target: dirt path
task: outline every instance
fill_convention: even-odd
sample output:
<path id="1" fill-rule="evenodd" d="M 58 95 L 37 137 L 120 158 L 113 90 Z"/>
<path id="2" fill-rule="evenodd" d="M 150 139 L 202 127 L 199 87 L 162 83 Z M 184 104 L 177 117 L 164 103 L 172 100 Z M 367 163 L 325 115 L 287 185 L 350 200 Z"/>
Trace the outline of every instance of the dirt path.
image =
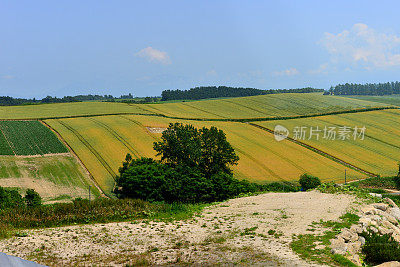
<path id="1" fill-rule="evenodd" d="M 307 231 L 308 225 L 315 221 L 336 219 L 348 210 L 354 201 L 353 196 L 325 194 L 317 192 L 298 192 L 296 193 L 270 193 L 257 196 L 234 199 L 205 209 L 202 214 L 190 220 L 167 223 L 143 221 L 75 226 L 29 231 L 28 237 L 16 237 L 0 241 L 0 251 L 27 259 L 35 260 L 44 264 L 57 266 L 64 265 L 111 265 L 124 266 L 128 264 L 149 264 L 195 263 L 206 265 L 239 263 L 237 264 L 252 264 L 256 262 L 264 266 L 275 266 L 279 264 L 290 266 L 310 266 L 311 264 L 300 259 L 289 247 L 293 234 L 313 233 Z"/>

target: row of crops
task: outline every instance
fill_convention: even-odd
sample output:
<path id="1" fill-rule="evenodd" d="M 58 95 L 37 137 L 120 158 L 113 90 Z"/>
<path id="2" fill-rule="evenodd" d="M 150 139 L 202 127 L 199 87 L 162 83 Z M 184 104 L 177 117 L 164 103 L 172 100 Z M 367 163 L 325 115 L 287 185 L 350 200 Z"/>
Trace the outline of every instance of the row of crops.
<path id="1" fill-rule="evenodd" d="M 0 155 L 38 155 L 58 153 L 65 153 L 69 150 L 64 146 L 53 132 L 38 121 L 0 121 Z"/>

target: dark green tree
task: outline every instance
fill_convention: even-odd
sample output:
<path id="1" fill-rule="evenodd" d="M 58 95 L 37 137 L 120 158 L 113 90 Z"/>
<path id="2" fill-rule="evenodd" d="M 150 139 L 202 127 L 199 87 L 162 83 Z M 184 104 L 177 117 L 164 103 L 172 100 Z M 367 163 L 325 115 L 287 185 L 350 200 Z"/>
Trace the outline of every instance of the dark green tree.
<path id="1" fill-rule="evenodd" d="M 39 206 L 42 204 L 42 200 L 40 195 L 33 189 L 27 189 L 25 197 L 25 201 L 27 206 L 30 207 L 34 207 Z"/>
<path id="2" fill-rule="evenodd" d="M 237 164 L 239 158 L 235 153 L 234 149 L 227 140 L 225 134 L 222 130 L 218 130 L 216 127 L 197 129 L 191 125 L 183 125 L 179 123 L 171 124 L 162 134 L 162 141 L 154 143 L 154 148 L 158 156 L 161 156 L 161 161 L 175 166 L 182 165 L 199 169 L 202 172 L 208 177 L 219 172 L 232 173 L 229 166 Z"/>

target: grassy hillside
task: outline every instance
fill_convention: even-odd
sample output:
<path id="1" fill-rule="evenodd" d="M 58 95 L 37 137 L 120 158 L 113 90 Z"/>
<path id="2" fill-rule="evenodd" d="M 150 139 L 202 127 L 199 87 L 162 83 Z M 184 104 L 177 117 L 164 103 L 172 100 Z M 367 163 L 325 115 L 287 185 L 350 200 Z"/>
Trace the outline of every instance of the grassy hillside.
<path id="1" fill-rule="evenodd" d="M 400 95 L 386 95 L 384 96 L 344 96 L 347 98 L 356 99 L 361 100 L 374 102 L 378 103 L 382 103 L 391 105 L 400 106 Z"/>
<path id="2" fill-rule="evenodd" d="M 46 121 L 49 125 L 58 131 L 77 154 L 103 189 L 110 192 L 114 186 L 113 179 L 125 156 L 128 152 L 137 157 L 143 156 L 154 157 L 153 142 L 160 139 L 162 129 L 172 122 L 192 123 L 197 127 L 213 125 L 224 130 L 228 138 L 240 157 L 239 165 L 234 167 L 235 175 L 239 178 L 244 178 L 254 181 L 265 182 L 270 181 L 295 180 L 303 173 L 307 172 L 317 176 L 324 180 L 343 180 L 345 167 L 333 161 L 288 141 L 276 142 L 272 134 L 247 124 L 231 122 L 204 122 L 177 120 L 151 116 L 123 115 L 125 116 L 108 116 L 92 118 L 81 118 L 50 120 Z M 354 171 L 349 171 L 349 179 L 365 176 Z"/>
<path id="3" fill-rule="evenodd" d="M 94 196 L 99 196 L 99 192 L 89 178 L 82 167 L 78 163 L 75 158 L 70 155 L 56 155 L 52 156 L 25 157 L 5 156 L 0 156 L 0 187 L 17 188 L 22 192 L 29 188 L 35 189 L 44 199 L 44 201 L 51 201 L 69 199 L 79 197 L 88 198 L 88 186 L 92 184 L 92 192 Z"/>
<path id="4" fill-rule="evenodd" d="M 368 171 L 382 175 L 392 176 L 397 174 L 397 164 L 400 160 L 400 139 L 398 138 L 400 134 L 399 122 L 400 122 L 400 110 L 385 110 L 383 111 L 374 111 L 362 113 L 335 115 L 310 118 L 268 122 L 256 122 L 256 124 L 261 125 L 273 130 L 276 125 L 283 125 L 291 132 L 290 137 L 294 137 L 294 128 L 297 126 L 303 126 L 307 127 L 307 133 L 306 138 L 303 142 L 309 144 L 335 156 Z M 322 139 L 324 126 L 331 127 L 336 127 L 337 133 L 340 126 L 359 127 L 366 127 L 365 137 L 364 141 L 357 137 L 355 141 L 350 132 L 349 140 L 332 140 Z M 321 131 L 319 140 L 316 140 L 315 135 L 309 140 L 310 126 L 314 128 L 319 127 Z"/>
<path id="5" fill-rule="evenodd" d="M 372 107 L 385 106 L 385 104 L 365 101 L 334 96 L 325 96 L 320 93 L 309 93 L 307 94 L 278 94 L 233 98 L 201 101 L 195 101 L 175 103 L 147 104 L 140 106 L 149 112 L 163 114 L 170 117 L 191 118 L 216 118 L 220 119 L 235 118 L 233 119 L 248 118 L 279 117 L 285 116 L 305 115 L 328 112 L 357 109 L 361 108 Z"/>

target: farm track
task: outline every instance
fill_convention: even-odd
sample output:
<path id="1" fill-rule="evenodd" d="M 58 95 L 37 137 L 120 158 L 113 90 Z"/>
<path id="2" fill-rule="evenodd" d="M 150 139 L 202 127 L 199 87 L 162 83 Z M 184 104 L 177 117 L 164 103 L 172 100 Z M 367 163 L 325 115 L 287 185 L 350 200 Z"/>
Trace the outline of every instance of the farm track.
<path id="1" fill-rule="evenodd" d="M 57 120 L 57 121 L 67 129 L 72 132 L 93 155 L 98 159 L 100 163 L 112 177 L 115 181 L 116 174 L 117 175 L 109 165 L 104 159 L 88 141 L 78 132 L 73 128 L 64 122 Z"/>
<path id="2" fill-rule="evenodd" d="M 111 134 L 120 142 L 137 158 L 138 158 L 141 156 L 139 152 L 129 144 L 129 143 L 125 138 L 120 135 L 110 127 L 106 124 L 99 121 L 93 118 L 88 118 L 92 121 L 103 128 Z"/>
<path id="3" fill-rule="evenodd" d="M 361 173 L 366 174 L 369 176 L 372 176 L 377 177 L 378 175 L 358 167 L 352 164 L 332 155 L 317 148 L 302 142 L 289 137 L 286 138 L 286 139 L 299 145 L 323 156 L 350 168 Z M 274 131 L 265 127 L 252 123 L 247 123 L 250 125 L 258 128 L 268 132 L 274 135 Z"/>

